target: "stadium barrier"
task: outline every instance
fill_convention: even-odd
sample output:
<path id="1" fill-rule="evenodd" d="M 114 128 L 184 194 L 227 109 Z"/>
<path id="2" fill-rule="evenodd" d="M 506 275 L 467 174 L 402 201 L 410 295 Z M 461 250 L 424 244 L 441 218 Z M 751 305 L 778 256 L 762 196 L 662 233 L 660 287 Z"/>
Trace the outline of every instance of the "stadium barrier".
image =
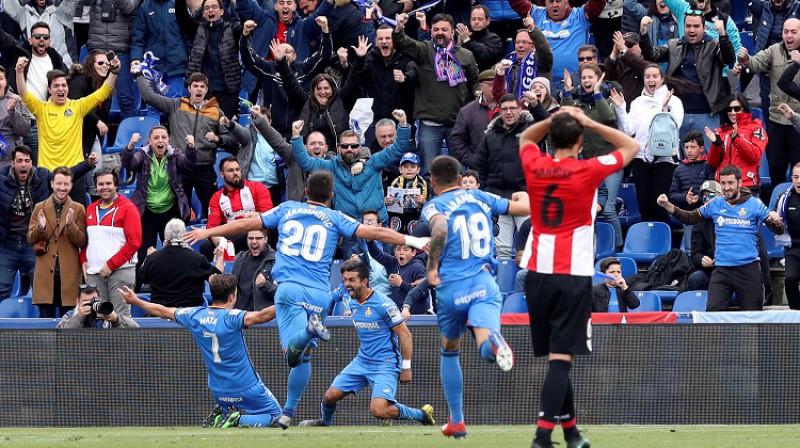
<path id="1" fill-rule="evenodd" d="M 798 379 L 800 326 L 795 324 L 722 324 L 593 325 L 593 355 L 581 357 L 572 372 L 580 424 L 776 424 L 800 422 L 800 383 Z M 7 407 L 0 415 L 0 426 L 197 426 L 213 407 L 202 359 L 188 332 L 156 319 L 142 319 L 148 328 L 137 329 L 35 330 L 0 330 L 0 393 Z M 516 367 L 507 375 L 481 360 L 471 338 L 464 338 L 461 357 L 465 381 L 465 411 L 468 424 L 534 424 L 538 410 L 539 392 L 546 370 L 545 360 L 533 358 L 527 325 L 504 325 L 503 332 L 516 354 Z M 431 317 L 410 322 L 414 338 L 413 383 L 399 386 L 397 400 L 416 408 L 427 402 L 433 404 L 438 422 L 446 422 L 447 409 L 439 379 L 439 335 Z M 333 339 L 313 354 L 312 379 L 296 413 L 296 420 L 319 417 L 319 401 L 334 377 L 355 356 L 358 344 L 350 318 L 329 318 Z M 285 398 L 287 373 L 274 324 L 247 329 L 245 336 L 255 368 L 282 404 Z M 368 413 L 369 389 L 339 404 L 335 425 L 374 425 L 379 422 Z"/>

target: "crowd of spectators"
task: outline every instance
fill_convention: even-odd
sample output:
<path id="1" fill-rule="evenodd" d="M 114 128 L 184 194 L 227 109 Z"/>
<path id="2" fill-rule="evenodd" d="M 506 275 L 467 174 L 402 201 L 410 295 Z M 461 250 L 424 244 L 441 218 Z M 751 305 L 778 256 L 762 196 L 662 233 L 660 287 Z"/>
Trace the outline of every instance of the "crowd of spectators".
<path id="1" fill-rule="evenodd" d="M 429 163 L 446 150 L 464 165 L 465 185 L 506 197 L 525 188 L 517 138 L 527 127 L 554 114 L 562 105 L 578 107 L 591 118 L 635 137 L 641 148 L 631 167 L 606 177 L 597 196 L 597 217 L 613 226 L 617 251 L 623 247 L 625 231 L 620 221 L 618 194 L 623 183 L 635 184 L 642 220 L 667 222 L 680 234 L 696 268 L 689 285 L 705 288 L 719 253 L 735 249 L 719 244 L 703 204 L 722 194 L 721 180 L 735 165 L 741 176 L 739 202 L 770 197 L 760 178 L 767 171 L 774 186 L 793 178 L 776 208 L 788 234 L 776 240 L 785 247 L 789 305 L 800 310 L 800 263 L 791 243 L 800 239 L 800 226 L 794 205 L 800 195 L 800 175 L 788 170 L 800 163 L 800 78 L 800 0 L 754 0 L 748 3 L 751 19 L 730 15 L 745 8 L 743 0 L 699 0 L 488 0 L 475 2 L 314 0 L 2 0 L 0 51 L 0 300 L 9 297 L 17 271 L 28 277 L 41 316 L 61 316 L 74 305 L 82 317 L 78 284 L 94 284 L 87 291 L 114 303 L 115 319 L 130 316 L 130 308 L 115 291 L 123 286 L 150 288 L 153 301 L 172 306 L 202 303 L 203 282 L 230 262 L 239 280 L 238 308 L 260 309 L 272 303 L 271 263 L 280 245 L 269 233 L 250 232 L 231 239 L 212 238 L 195 249 L 182 243 L 179 227 L 199 223 L 211 227 L 269 210 L 284 200 L 304 201 L 306 177 L 314 170 L 330 170 L 336 181 L 331 207 L 366 225 L 386 225 L 404 233 L 425 233 L 418 220 L 420 207 L 434 194 L 429 184 Z M 340 242 L 340 257 L 361 256 L 370 264 L 372 284 L 400 305 L 423 278 L 423 255 L 408 247 L 381 246 L 352 239 Z M 527 235 L 524 217 L 500 216 L 496 225 L 497 257 L 514 257 Z M 118 156 L 106 151 L 122 119 L 153 116 L 162 124 L 133 134 Z M 628 309 L 626 286 L 611 280 L 594 292 L 597 308 Z M 615 149 L 601 137 L 586 130 L 581 158 L 604 156 Z M 767 284 L 769 279 L 764 240 L 758 232 L 752 251 Z M 430 293 L 410 310 L 422 313 L 431 310 Z M 778 217 L 760 210 L 757 218 L 777 229 Z M 201 259 L 209 266 L 184 276 Z M 753 44 L 739 39 L 752 26 Z M 667 214 L 677 208 L 683 228 Z M 672 153 L 655 148 L 670 140 Z M 540 144 L 544 152 L 552 146 L 546 137 Z M 673 123 L 665 130 L 653 123 Z"/>

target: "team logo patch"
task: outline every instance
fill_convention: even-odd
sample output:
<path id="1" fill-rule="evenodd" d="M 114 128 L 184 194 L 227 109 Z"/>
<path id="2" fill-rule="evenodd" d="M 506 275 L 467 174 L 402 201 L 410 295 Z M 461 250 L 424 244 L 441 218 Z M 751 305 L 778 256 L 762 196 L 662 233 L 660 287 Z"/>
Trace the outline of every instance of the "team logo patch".
<path id="1" fill-rule="evenodd" d="M 372 311 L 370 307 L 367 307 L 365 311 L 366 318 L 367 317 L 371 317 Z"/>
<path id="2" fill-rule="evenodd" d="M 64 116 L 68 118 L 72 116 L 73 115 L 73 111 L 70 109 L 66 109 L 64 113 Z"/>
<path id="3" fill-rule="evenodd" d="M 753 136 L 761 140 L 765 140 L 765 136 L 763 131 L 762 128 L 758 127 L 753 133 Z"/>
<path id="4" fill-rule="evenodd" d="M 746 216 L 747 212 L 747 210 L 743 208 L 739 210 L 738 213 L 739 216 L 742 217 Z"/>
<path id="5" fill-rule="evenodd" d="M 617 164 L 617 159 L 612 155 L 608 154 L 603 156 L 597 157 L 597 159 L 601 164 L 609 166 L 613 166 L 613 165 Z"/>

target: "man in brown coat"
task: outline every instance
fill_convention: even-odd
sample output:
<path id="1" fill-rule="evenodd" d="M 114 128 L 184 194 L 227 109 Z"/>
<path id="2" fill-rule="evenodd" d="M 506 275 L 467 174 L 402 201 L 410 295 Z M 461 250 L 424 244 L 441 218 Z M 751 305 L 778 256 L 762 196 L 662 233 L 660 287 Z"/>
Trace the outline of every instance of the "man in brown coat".
<path id="1" fill-rule="evenodd" d="M 39 307 L 40 317 L 56 317 L 56 308 L 59 308 L 58 318 L 62 316 L 70 309 L 76 306 L 76 299 L 81 279 L 81 270 L 79 258 L 79 247 L 86 247 L 87 241 L 84 206 L 73 201 L 69 196 L 73 183 L 73 173 L 67 167 L 59 167 L 54 170 L 50 183 L 53 193 L 45 201 L 37 203 L 32 213 L 28 231 L 28 241 L 33 245 L 36 256 L 32 302 Z"/>

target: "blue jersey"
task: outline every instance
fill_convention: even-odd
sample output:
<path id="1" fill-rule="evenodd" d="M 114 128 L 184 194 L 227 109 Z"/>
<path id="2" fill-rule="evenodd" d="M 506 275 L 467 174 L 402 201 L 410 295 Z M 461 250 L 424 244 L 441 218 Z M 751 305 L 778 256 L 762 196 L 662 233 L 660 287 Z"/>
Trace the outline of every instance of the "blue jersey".
<path id="1" fill-rule="evenodd" d="M 260 380 L 252 364 L 244 342 L 243 334 L 245 311 L 237 309 L 226 309 L 207 307 L 193 307 L 189 308 L 179 308 L 175 313 L 175 319 L 177 323 L 187 328 L 191 333 L 204 358 L 208 374 L 208 386 L 213 392 L 238 391 L 243 390 L 258 384 Z"/>
<path id="2" fill-rule="evenodd" d="M 714 222 L 716 237 L 715 266 L 742 266 L 750 263 L 759 258 L 757 242 L 759 223 L 768 217 L 769 211 L 760 199 L 752 197 L 740 204 L 736 205 L 729 204 L 723 196 L 718 196 L 699 209 L 700 214 Z"/>
<path id="3" fill-rule="evenodd" d="M 422 219 L 429 225 L 432 218 L 441 213 L 448 221 L 448 238 L 440 260 L 439 273 L 443 283 L 455 281 L 476 275 L 488 264 L 493 274 L 496 269 L 495 253 L 492 216 L 508 214 L 509 201 L 496 195 L 477 190 L 467 190 L 457 188 L 445 192 L 427 203 L 422 210 Z"/>
<path id="4" fill-rule="evenodd" d="M 561 57 L 555 57 L 551 72 L 553 77 L 554 87 L 562 79 L 565 67 L 570 73 L 578 69 L 578 62 L 576 56 L 579 48 L 587 43 L 587 39 L 591 23 L 586 17 L 584 6 L 572 8 L 568 17 L 558 22 L 555 22 L 547 18 L 547 8 L 534 5 L 530 12 L 531 17 L 547 39 L 554 55 L 558 55 Z"/>
<path id="5" fill-rule="evenodd" d="M 261 214 L 262 223 L 265 228 L 278 229 L 279 237 L 276 258 L 272 271 L 273 278 L 277 283 L 292 282 L 308 287 L 328 291 L 330 287 L 330 269 L 338 242 L 340 237 L 350 238 L 354 236 L 360 223 L 347 216 L 321 205 L 289 201 Z"/>
<path id="6" fill-rule="evenodd" d="M 360 342 L 360 346 L 356 361 L 372 364 L 382 364 L 387 363 L 395 365 L 400 369 L 402 358 L 397 336 L 392 329 L 396 326 L 402 324 L 404 320 L 395 303 L 383 294 L 373 290 L 372 295 L 361 305 L 356 299 L 351 300 L 349 305 L 352 313 L 352 317 Z"/>

